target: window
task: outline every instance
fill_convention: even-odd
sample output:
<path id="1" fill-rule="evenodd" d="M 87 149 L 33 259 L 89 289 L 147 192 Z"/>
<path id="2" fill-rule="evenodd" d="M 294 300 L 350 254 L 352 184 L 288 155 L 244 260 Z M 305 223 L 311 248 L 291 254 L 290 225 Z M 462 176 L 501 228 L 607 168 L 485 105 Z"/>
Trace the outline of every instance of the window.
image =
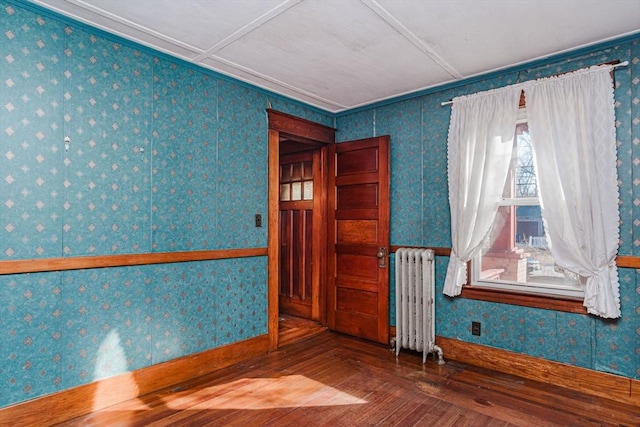
<path id="1" fill-rule="evenodd" d="M 563 75 L 454 98 L 448 137 L 448 174 L 452 248 L 443 289 L 445 295 L 455 297 L 459 295 L 495 301 L 547 308 L 562 306 L 562 311 L 577 311 L 582 295 L 583 312 L 606 318 L 616 318 L 621 316 L 618 273 L 615 262 L 619 244 L 619 219 L 614 87 L 609 66 L 595 66 Z M 518 125 L 518 99 L 524 92 L 526 96 L 527 119 L 520 122 L 514 158 L 513 153 L 514 130 Z M 527 133 L 529 129 L 534 150 L 528 163 Z M 538 222 L 538 203 L 544 203 L 544 225 Z M 498 255 L 509 260 L 491 264 Z M 537 196 L 532 195 L 534 186 L 539 189 Z M 578 274 L 567 273 L 560 266 Z M 555 260 L 548 255 L 552 249 Z"/>
<path id="2" fill-rule="evenodd" d="M 583 298 L 586 279 L 557 266 L 549 249 L 547 237 L 542 219 L 533 149 L 526 119 L 526 111 L 521 109 L 516 127 L 512 157 L 508 177 L 497 214 L 490 234 L 484 243 L 480 254 L 472 261 L 471 278 L 473 287 L 478 287 L 531 294 L 559 297 Z"/>
<path id="3" fill-rule="evenodd" d="M 292 201 L 313 200 L 313 165 L 311 160 L 302 160 L 282 164 L 280 170 L 280 201 Z"/>

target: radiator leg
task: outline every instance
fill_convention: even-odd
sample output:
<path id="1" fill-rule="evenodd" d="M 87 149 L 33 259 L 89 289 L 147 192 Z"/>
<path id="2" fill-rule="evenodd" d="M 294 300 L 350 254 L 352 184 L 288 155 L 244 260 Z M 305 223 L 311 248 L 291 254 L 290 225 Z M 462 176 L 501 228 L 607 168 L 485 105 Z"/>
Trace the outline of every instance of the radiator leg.
<path id="1" fill-rule="evenodd" d="M 445 364 L 445 362 L 443 358 L 443 352 L 441 348 L 439 346 L 435 345 L 433 347 L 433 351 L 437 353 L 438 359 L 438 364 L 441 365 Z"/>

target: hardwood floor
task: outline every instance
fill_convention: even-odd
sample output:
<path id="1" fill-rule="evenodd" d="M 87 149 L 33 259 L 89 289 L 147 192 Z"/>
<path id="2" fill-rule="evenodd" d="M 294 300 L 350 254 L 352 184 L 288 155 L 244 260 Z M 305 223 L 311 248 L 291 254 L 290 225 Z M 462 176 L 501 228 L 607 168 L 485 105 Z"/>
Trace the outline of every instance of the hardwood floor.
<path id="1" fill-rule="evenodd" d="M 279 347 L 281 347 L 306 339 L 324 332 L 328 329 L 327 328 L 314 321 L 301 318 L 285 314 L 280 314 L 279 319 Z"/>
<path id="2" fill-rule="evenodd" d="M 65 423 L 65 426 L 109 425 L 132 426 L 203 426 L 207 425 L 278 426 L 367 426 L 375 425 L 427 426 L 638 426 L 640 422 L 640 408 L 579 394 L 568 390 L 450 361 L 440 366 L 430 358 L 424 366 L 421 362 L 421 355 L 403 350 L 398 359 L 387 347 L 330 332 L 324 332 L 309 339 L 285 346 L 268 355 L 197 378 L 181 386 L 150 394 Z"/>

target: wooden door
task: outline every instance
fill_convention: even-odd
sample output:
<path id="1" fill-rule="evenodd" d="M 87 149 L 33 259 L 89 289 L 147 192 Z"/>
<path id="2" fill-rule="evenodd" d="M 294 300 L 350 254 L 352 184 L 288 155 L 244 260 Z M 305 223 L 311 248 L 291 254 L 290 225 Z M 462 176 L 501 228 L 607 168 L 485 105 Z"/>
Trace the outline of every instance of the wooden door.
<path id="1" fill-rule="evenodd" d="M 317 187 L 314 183 L 314 177 L 319 176 L 317 169 L 318 161 L 314 161 L 320 151 L 283 155 L 280 159 L 280 201 L 279 218 L 280 240 L 280 265 L 279 300 L 280 312 L 308 319 L 316 320 L 318 310 L 313 307 L 317 305 L 318 265 L 316 253 L 318 245 L 314 244 L 314 239 L 317 239 L 316 224 L 314 212 L 314 201 L 317 197 Z"/>
<path id="2" fill-rule="evenodd" d="M 385 136 L 336 144 L 331 147 L 329 168 L 328 227 L 328 325 L 330 329 L 386 344 L 389 338 L 388 300 L 389 294 L 388 252 L 389 248 L 389 184 L 390 180 L 389 163 L 389 136 Z"/>

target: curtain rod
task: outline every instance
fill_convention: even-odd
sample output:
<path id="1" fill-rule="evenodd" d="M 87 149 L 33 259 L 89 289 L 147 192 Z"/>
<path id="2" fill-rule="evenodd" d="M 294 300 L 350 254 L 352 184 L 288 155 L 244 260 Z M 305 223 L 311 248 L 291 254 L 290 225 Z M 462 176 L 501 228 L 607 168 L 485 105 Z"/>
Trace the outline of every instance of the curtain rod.
<path id="1" fill-rule="evenodd" d="M 624 61 L 619 63 L 610 65 L 610 66 L 612 69 L 620 67 L 627 66 L 629 63 L 629 61 Z M 445 106 L 450 105 L 453 103 L 453 100 L 451 100 L 447 101 L 441 102 L 441 106 Z"/>

